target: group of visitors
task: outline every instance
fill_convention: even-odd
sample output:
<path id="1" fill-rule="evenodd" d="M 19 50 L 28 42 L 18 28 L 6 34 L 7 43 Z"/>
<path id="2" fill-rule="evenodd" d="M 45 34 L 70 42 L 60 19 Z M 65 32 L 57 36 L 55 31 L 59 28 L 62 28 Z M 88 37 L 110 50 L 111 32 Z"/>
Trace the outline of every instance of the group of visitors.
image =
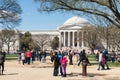
<path id="1" fill-rule="evenodd" d="M 58 52 L 54 52 L 53 57 L 52 55 L 51 60 L 53 63 L 54 68 L 53 75 L 54 76 L 58 76 L 59 72 L 59 70 L 60 68 L 60 72 L 62 77 L 66 77 L 66 69 L 68 60 L 67 59 L 66 55 L 61 53 L 59 50 Z"/>
<path id="2" fill-rule="evenodd" d="M 32 58 L 32 52 L 29 50 L 26 51 L 28 52 L 23 51 L 19 52 L 18 55 L 18 62 L 20 63 L 21 60 L 22 62 L 23 66 L 26 62 L 29 66 Z"/>
<path id="3" fill-rule="evenodd" d="M 38 60 L 41 62 L 45 62 L 46 61 L 45 57 L 46 59 L 46 52 L 41 50 L 39 51 L 31 50 L 33 51 L 28 50 L 25 52 L 26 51 L 22 51 L 20 52 L 19 50 L 18 55 L 18 62 L 20 63 L 22 61 L 23 66 L 26 62 L 29 66 L 31 62 L 32 64 L 35 60 L 39 61 Z"/>
<path id="4" fill-rule="evenodd" d="M 96 70 L 100 70 L 101 67 L 101 70 L 109 69 L 108 62 L 107 64 L 108 60 L 108 51 L 106 49 L 103 51 L 98 50 L 97 57 L 98 55 L 98 69 Z M 106 65 L 106 69 L 105 67 Z"/>
<path id="5" fill-rule="evenodd" d="M 85 50 L 82 50 L 82 51 L 75 54 L 72 50 L 69 50 L 67 55 L 64 51 L 57 50 L 59 51 L 52 52 L 50 53 L 51 55 L 51 60 L 53 63 L 54 68 L 53 75 L 54 76 L 58 76 L 59 73 L 59 71 L 62 77 L 66 77 L 66 69 L 68 60 L 69 58 L 69 65 L 73 65 L 73 56 L 74 56 L 78 57 L 76 56 L 77 54 L 79 58 L 78 61 L 78 67 L 82 61 L 83 62 L 84 59 L 86 62 L 86 64 L 90 64 L 90 63 L 86 55 L 86 54 Z M 68 55 L 68 59 L 67 57 Z"/>
<path id="6" fill-rule="evenodd" d="M 111 60 L 114 64 L 114 62 L 119 62 L 120 60 L 118 54 L 116 53 L 115 52 L 113 49 L 110 55 Z"/>

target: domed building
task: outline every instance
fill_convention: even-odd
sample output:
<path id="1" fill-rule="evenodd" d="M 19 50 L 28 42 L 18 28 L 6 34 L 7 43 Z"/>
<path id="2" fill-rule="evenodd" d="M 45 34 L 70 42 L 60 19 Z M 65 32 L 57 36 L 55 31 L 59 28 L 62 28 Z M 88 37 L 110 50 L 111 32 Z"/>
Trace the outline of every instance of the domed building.
<path id="1" fill-rule="evenodd" d="M 61 48 L 65 47 L 69 47 L 76 48 L 74 47 L 81 48 L 85 48 L 85 44 L 83 40 L 83 36 L 85 31 L 82 29 L 83 27 L 90 26 L 90 23 L 85 19 L 78 16 L 75 16 L 69 19 L 62 25 L 58 27 L 59 35 L 59 47 Z"/>

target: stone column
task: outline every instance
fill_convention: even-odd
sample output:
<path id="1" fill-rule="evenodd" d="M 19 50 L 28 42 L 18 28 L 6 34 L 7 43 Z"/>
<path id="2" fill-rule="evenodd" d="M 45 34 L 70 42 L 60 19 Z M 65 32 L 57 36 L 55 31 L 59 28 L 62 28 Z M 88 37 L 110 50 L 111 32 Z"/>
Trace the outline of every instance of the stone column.
<path id="1" fill-rule="evenodd" d="M 64 48 L 66 46 L 65 41 L 66 43 L 65 39 L 66 41 L 66 34 L 65 33 L 67 32 L 64 32 Z"/>
<path id="2" fill-rule="evenodd" d="M 82 40 L 81 47 L 84 48 L 84 43 L 83 39 L 84 35 L 84 31 L 82 31 Z"/>
<path id="3" fill-rule="evenodd" d="M 79 30 L 77 33 L 77 47 L 79 47 Z"/>
<path id="4" fill-rule="evenodd" d="M 60 31 L 59 36 L 59 47 L 61 50 L 61 42 L 62 44 L 61 40 L 62 42 L 61 38 L 62 40 L 61 33 Z"/>
<path id="5" fill-rule="evenodd" d="M 68 47 L 70 47 L 70 32 L 68 32 Z"/>
<path id="6" fill-rule="evenodd" d="M 72 36 L 73 40 L 72 38 L 73 42 L 73 43 L 72 43 L 74 48 L 75 44 L 74 46 L 74 34 L 76 32 L 73 32 L 73 38 Z"/>

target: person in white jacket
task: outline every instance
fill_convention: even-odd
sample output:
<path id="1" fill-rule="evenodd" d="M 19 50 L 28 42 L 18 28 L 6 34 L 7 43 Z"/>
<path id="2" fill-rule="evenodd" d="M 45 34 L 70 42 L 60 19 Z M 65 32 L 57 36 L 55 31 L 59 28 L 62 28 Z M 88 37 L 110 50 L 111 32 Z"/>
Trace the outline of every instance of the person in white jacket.
<path id="1" fill-rule="evenodd" d="M 98 51 L 99 56 L 98 59 L 98 69 L 96 70 L 100 70 L 100 67 L 102 67 L 101 71 L 102 69 L 103 71 L 104 67 L 102 65 L 103 54 L 102 51 Z"/>
<path id="2" fill-rule="evenodd" d="M 22 51 L 21 56 L 22 63 L 24 66 L 25 60 L 25 53 L 26 52 Z"/>

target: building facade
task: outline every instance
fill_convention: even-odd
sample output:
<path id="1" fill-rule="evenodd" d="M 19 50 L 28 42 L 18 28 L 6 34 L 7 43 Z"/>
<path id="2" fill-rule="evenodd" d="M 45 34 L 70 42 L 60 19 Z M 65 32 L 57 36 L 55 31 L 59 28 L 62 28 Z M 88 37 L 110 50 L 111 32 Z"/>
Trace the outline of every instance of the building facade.
<path id="1" fill-rule="evenodd" d="M 52 39 L 56 36 L 60 37 L 59 38 L 59 47 L 60 49 L 69 48 L 78 48 L 83 49 L 87 48 L 85 45 L 85 44 L 83 40 L 84 32 L 85 32 L 82 28 L 86 26 L 90 26 L 90 23 L 85 19 L 78 16 L 75 16 L 69 19 L 63 24 L 57 27 L 57 30 L 35 30 L 29 31 L 31 34 L 34 40 L 36 36 L 37 38 L 37 35 L 42 35 L 46 34 L 50 35 Z M 14 47 L 14 50 L 12 47 L 10 48 L 12 52 L 14 52 L 18 50 L 20 44 L 18 39 L 15 45 L 18 47 Z M 21 31 L 19 32 L 24 34 L 26 31 Z M 50 46 L 45 47 L 48 49 L 50 49 Z M 19 37 L 19 34 L 17 34 L 17 37 Z M 6 48 L 7 47 L 3 48 L 6 49 Z"/>

